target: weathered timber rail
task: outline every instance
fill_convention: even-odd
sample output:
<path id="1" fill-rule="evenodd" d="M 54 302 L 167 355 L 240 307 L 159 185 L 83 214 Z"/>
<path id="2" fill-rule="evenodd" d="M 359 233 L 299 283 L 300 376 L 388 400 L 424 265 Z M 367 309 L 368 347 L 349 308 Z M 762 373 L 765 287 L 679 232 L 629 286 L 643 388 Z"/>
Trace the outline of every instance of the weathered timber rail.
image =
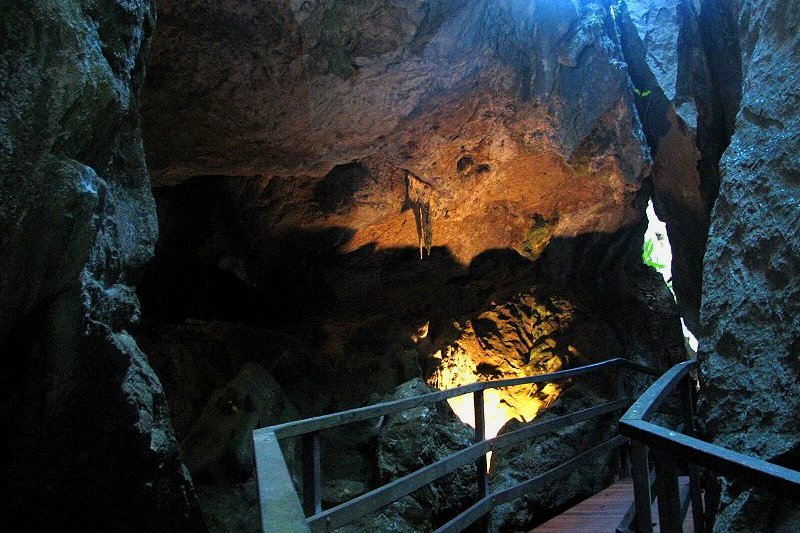
<path id="1" fill-rule="evenodd" d="M 689 374 L 698 367 L 697 361 L 686 361 L 673 367 L 657 380 L 629 409 L 619 421 L 620 432 L 630 439 L 631 467 L 634 489 L 634 505 L 617 529 L 618 533 L 652 533 L 651 504 L 657 496 L 660 531 L 664 533 L 677 533 L 682 531 L 682 526 L 691 502 L 695 533 L 710 532 L 713 526 L 714 509 L 707 510 L 702 492 L 700 468 L 796 500 L 800 500 L 800 472 L 703 441 L 695 437 L 694 397 L 695 385 Z M 658 409 L 675 389 L 680 389 L 684 422 L 681 430 L 669 430 L 650 421 Z M 679 461 L 686 463 L 689 479 L 689 491 L 684 495 L 678 494 Z M 655 488 L 654 492 L 649 467 L 651 458 L 655 468 Z"/>
<path id="2" fill-rule="evenodd" d="M 595 458 L 627 444 L 628 438 L 619 435 L 582 453 L 563 464 L 515 486 L 496 492 L 489 492 L 487 476 L 487 453 L 574 424 L 625 409 L 633 401 L 622 397 L 622 371 L 630 370 L 658 376 L 655 370 L 620 358 L 616 358 L 591 365 L 528 377 L 476 383 L 456 388 L 255 430 L 253 435 L 262 529 L 264 533 L 315 533 L 326 532 L 350 523 L 397 500 L 470 463 L 476 464 L 478 501 L 439 529 L 435 533 L 456 533 L 485 518 L 493 507 L 520 497 L 571 472 Z M 335 507 L 322 511 L 321 499 L 320 432 L 329 429 L 447 400 L 465 394 L 472 394 L 475 408 L 475 444 L 434 463 Z M 546 383 L 614 369 L 617 373 L 618 399 L 540 423 L 535 423 L 492 439 L 485 439 L 483 392 L 487 389 Z M 302 437 L 303 487 L 302 501 L 295 488 L 279 444 L 279 440 Z"/>

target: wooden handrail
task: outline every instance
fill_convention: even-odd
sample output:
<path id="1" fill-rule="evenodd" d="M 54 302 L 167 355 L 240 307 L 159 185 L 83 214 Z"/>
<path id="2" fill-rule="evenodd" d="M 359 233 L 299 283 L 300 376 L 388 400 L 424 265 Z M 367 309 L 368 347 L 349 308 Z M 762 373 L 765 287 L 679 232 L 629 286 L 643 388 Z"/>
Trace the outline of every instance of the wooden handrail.
<path id="1" fill-rule="evenodd" d="M 689 461 L 690 487 L 696 533 L 705 531 L 705 517 L 702 509 L 696 509 L 703 504 L 695 465 L 707 468 L 721 475 L 738 479 L 752 486 L 791 497 L 800 499 L 800 472 L 787 468 L 701 440 L 691 434 L 686 434 L 676 430 L 670 430 L 650 422 L 651 417 L 677 387 L 682 386 L 684 408 L 688 423 L 686 431 L 693 433 L 693 410 L 692 387 L 686 377 L 699 366 L 696 361 L 687 361 L 675 365 L 649 387 L 621 418 L 619 422 L 620 432 L 631 439 L 633 446 L 649 446 L 656 464 L 661 531 L 667 533 L 679 533 L 687 509 L 678 502 L 677 491 L 677 458 Z M 652 529 L 650 523 L 650 499 L 642 488 L 646 480 L 634 476 L 637 516 L 636 533 L 649 533 Z M 638 461 L 645 464 L 634 465 L 634 471 L 646 471 L 646 454 L 640 454 Z"/>
<path id="2" fill-rule="evenodd" d="M 623 409 L 631 404 L 631 400 L 622 398 L 543 422 L 535 423 L 492 439 L 484 439 L 482 391 L 489 389 L 550 382 L 608 369 L 625 368 L 657 376 L 656 370 L 619 358 L 585 366 L 529 377 L 475 383 L 460 387 L 318 417 L 257 429 L 253 433 L 263 533 L 283 532 L 292 533 L 324 532 L 347 524 L 399 499 L 472 462 L 478 467 L 479 503 L 467 510 L 463 520 L 449 525 L 447 531 L 459 531 L 485 516 L 493 505 L 523 494 L 560 475 L 564 475 L 587 460 L 624 444 L 628 439 L 616 437 L 537 477 L 498 493 L 488 494 L 486 479 L 486 453 L 524 441 L 539 435 Z M 324 512 L 320 509 L 321 491 L 319 456 L 319 435 L 321 431 L 438 402 L 469 393 L 474 395 L 476 410 L 476 443 L 443 459 Z M 278 440 L 303 436 L 304 493 L 302 506 L 289 474 Z"/>
<path id="3" fill-rule="evenodd" d="M 454 388 L 398 400 L 391 401 L 307 419 L 289 422 L 255 430 L 257 432 L 268 429 L 274 432 L 280 440 L 336 427 L 392 414 L 424 405 L 440 402 L 455 397 L 488 389 L 545 383 L 577 376 L 619 366 L 623 366 L 637 371 L 657 376 L 661 374 L 648 367 L 620 358 L 608 360 L 580 367 L 527 377 L 490 381 L 482 381 Z"/>
<path id="4" fill-rule="evenodd" d="M 317 522 L 327 523 L 331 529 L 335 529 L 399 499 L 445 476 L 485 455 L 489 452 L 504 448 L 549 432 L 623 409 L 632 403 L 624 399 L 609 402 L 543 422 L 530 425 L 492 439 L 480 441 L 467 448 L 458 451 L 438 461 L 406 475 L 372 491 L 311 517 L 309 521 L 312 531 L 318 531 Z"/>

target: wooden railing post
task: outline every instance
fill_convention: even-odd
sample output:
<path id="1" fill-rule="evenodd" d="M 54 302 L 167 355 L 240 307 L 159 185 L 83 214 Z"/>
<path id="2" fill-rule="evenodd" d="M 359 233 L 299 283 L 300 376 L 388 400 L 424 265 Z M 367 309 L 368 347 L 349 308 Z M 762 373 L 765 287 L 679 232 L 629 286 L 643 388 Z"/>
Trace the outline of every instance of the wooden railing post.
<path id="1" fill-rule="evenodd" d="M 321 512 L 321 482 L 320 437 L 319 432 L 315 432 L 302 435 L 303 473 L 303 510 L 307 516 L 311 516 Z"/>
<path id="2" fill-rule="evenodd" d="M 667 451 L 656 448 L 653 449 L 656 476 L 657 496 L 660 532 L 665 533 L 682 533 L 682 518 L 679 492 L 677 463 L 674 456 Z"/>
<path id="3" fill-rule="evenodd" d="M 635 518 L 634 523 L 636 533 L 652 533 L 652 514 L 649 469 L 647 454 L 647 450 L 643 444 L 635 441 L 630 441 L 631 465 L 631 471 L 634 488 L 635 508 Z"/>
<path id="4" fill-rule="evenodd" d="M 620 447 L 619 451 L 620 471 L 620 478 L 627 478 L 631 476 L 630 461 L 630 444 Z M 626 396 L 624 377 L 624 368 L 620 366 L 615 371 L 615 375 L 617 383 L 617 389 L 616 400 L 623 400 Z"/>
<path id="5" fill-rule="evenodd" d="M 697 465 L 689 462 L 688 469 L 690 488 L 690 494 L 695 533 L 705 533 L 705 513 L 701 485 L 700 486 L 701 478 Z M 690 436 L 695 436 L 696 432 L 694 406 L 694 394 L 692 381 L 688 375 L 681 384 L 681 394 L 684 412 L 686 433 Z"/>
<path id="6" fill-rule="evenodd" d="M 473 393 L 473 397 L 475 425 L 475 439 L 476 443 L 485 440 L 485 423 L 484 394 L 484 390 L 478 390 Z M 488 468 L 487 457 L 484 453 L 475 461 L 478 490 L 477 499 L 481 500 L 488 494 L 488 479 L 487 472 Z M 479 528 L 484 531 L 488 531 L 489 521 L 487 516 L 483 516 L 477 523 Z"/>

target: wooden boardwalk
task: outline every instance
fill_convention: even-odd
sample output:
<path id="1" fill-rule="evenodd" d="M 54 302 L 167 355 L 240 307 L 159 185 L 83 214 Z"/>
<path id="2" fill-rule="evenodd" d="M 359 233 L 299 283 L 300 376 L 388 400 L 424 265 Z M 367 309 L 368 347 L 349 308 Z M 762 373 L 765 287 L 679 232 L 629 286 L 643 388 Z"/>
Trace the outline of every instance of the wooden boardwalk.
<path id="1" fill-rule="evenodd" d="M 531 533 L 614 533 L 634 499 L 632 480 L 626 479 L 617 483 L 571 508 L 554 518 L 534 529 Z M 657 502 L 653 506 L 653 513 L 654 533 L 659 533 Z M 684 523 L 684 531 L 693 531 L 691 508 Z M 678 481 L 682 492 L 688 484 L 688 478 L 682 476 Z"/>

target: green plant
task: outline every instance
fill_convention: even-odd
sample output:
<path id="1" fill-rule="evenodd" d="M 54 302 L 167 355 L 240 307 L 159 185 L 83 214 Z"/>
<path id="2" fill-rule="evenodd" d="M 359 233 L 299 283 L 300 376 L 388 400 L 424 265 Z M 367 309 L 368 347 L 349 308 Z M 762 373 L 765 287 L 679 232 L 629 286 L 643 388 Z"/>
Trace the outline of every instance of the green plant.
<path id="1" fill-rule="evenodd" d="M 648 90 L 642 91 L 635 87 L 634 86 L 633 91 L 633 92 L 638 96 L 642 98 L 646 98 L 650 96 L 652 94 L 652 90 Z"/>
<path id="2" fill-rule="evenodd" d="M 654 244 L 651 239 L 647 239 L 643 246 L 642 256 L 642 260 L 644 264 L 655 269 L 661 269 L 666 268 L 666 265 L 658 263 L 652 260 L 652 256 L 654 249 Z"/>

